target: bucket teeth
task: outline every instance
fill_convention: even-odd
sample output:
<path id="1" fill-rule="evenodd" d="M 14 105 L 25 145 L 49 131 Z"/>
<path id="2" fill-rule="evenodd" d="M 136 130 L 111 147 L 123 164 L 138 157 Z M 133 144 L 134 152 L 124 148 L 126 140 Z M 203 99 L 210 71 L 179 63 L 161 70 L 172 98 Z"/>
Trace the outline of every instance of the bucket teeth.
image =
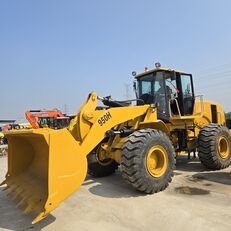
<path id="1" fill-rule="evenodd" d="M 6 180 L 4 180 L 0 185 L 1 186 L 2 186 L 6 184 Z"/>
<path id="2" fill-rule="evenodd" d="M 20 190 L 16 190 L 15 193 L 14 198 L 13 196 L 12 200 L 16 200 L 14 199 L 20 198 L 21 193 L 22 195 L 23 189 L 18 189 Z"/>
<path id="3" fill-rule="evenodd" d="M 32 205 L 28 205 L 24 211 L 24 214 L 28 214 L 33 210 L 34 206 L 31 204 Z"/>
<path id="4" fill-rule="evenodd" d="M 9 186 L 7 186 L 1 191 L 5 191 L 9 189 Z"/>
<path id="5" fill-rule="evenodd" d="M 17 198 L 16 207 L 19 208 L 23 208 L 25 214 L 35 211 L 38 216 L 34 219 L 33 224 L 41 220 L 54 209 L 77 189 L 78 189 L 86 177 L 87 171 L 87 163 L 86 154 L 75 155 L 81 151 L 87 152 L 80 141 L 76 142 L 76 137 L 67 129 L 54 130 L 54 129 L 45 128 L 43 129 L 35 129 L 9 133 L 7 136 L 10 148 L 8 162 L 8 172 L 4 183 L 8 184 L 6 193 L 15 200 Z M 65 162 L 65 167 L 62 163 Z"/>
<path id="6" fill-rule="evenodd" d="M 27 193 L 28 194 L 24 193 L 23 189 L 19 194 L 21 194 L 20 198 L 21 196 L 21 198 L 20 202 L 16 205 L 16 209 L 17 208 L 24 204 L 28 204 L 28 200 L 29 200 L 31 196 Z"/>
<path id="7" fill-rule="evenodd" d="M 14 182 L 11 180 L 11 178 L 7 179 L 6 178 L 6 183 L 8 186 L 12 186 Z"/>
<path id="8" fill-rule="evenodd" d="M 18 195 L 16 193 L 12 198 L 13 202 L 14 201 L 18 198 Z"/>
<path id="9" fill-rule="evenodd" d="M 23 205 L 26 204 L 26 199 L 25 198 L 21 199 L 21 200 L 16 206 L 16 208 L 18 208 Z"/>
<path id="10" fill-rule="evenodd" d="M 39 215 L 34 219 L 34 223 L 35 223 L 43 219 L 46 215 L 45 211 L 44 210 L 44 205 L 46 201 L 46 195 L 42 194 L 40 194 L 40 189 L 37 185 L 33 185 L 33 187 L 30 186 L 31 178 L 29 177 L 23 179 L 23 177 L 16 177 L 18 178 L 8 177 L 2 184 L 6 183 L 5 184 L 7 185 L 3 189 L 10 198 L 17 203 L 16 208 L 23 208 L 23 212 L 24 214 L 28 214 L 34 211 Z"/>
<path id="11" fill-rule="evenodd" d="M 14 191 L 10 190 L 9 191 L 6 195 L 6 196 L 10 196 L 10 194 Z"/>
<path id="12" fill-rule="evenodd" d="M 20 186 L 10 186 L 9 188 L 9 192 L 7 194 L 8 197 L 12 192 L 16 192 L 14 191 Z"/>
<path id="13" fill-rule="evenodd" d="M 22 189 L 16 190 L 16 191 L 15 195 L 16 193 L 16 198 L 20 198 L 21 194 L 25 191 Z"/>

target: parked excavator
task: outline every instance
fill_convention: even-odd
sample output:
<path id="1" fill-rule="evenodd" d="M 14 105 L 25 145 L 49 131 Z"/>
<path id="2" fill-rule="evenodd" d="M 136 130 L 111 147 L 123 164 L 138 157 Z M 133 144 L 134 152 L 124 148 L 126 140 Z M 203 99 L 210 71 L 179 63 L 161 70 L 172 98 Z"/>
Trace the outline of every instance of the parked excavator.
<path id="1" fill-rule="evenodd" d="M 134 87 L 137 95 L 136 99 L 129 101 L 119 101 L 113 100 L 109 97 L 100 97 L 94 92 L 90 93 L 86 101 L 68 127 L 58 130 L 47 128 L 42 128 L 20 131 L 13 131 L 7 134 L 9 146 L 8 171 L 3 184 L 7 185 L 6 189 L 11 193 L 15 199 L 19 199 L 17 207 L 25 206 L 25 214 L 34 211 L 38 214 L 33 223 L 40 221 L 80 187 L 88 173 L 96 177 L 107 176 L 114 173 L 120 164 L 122 176 L 127 183 L 134 189 L 147 194 L 157 193 L 167 188 L 172 179 L 175 166 L 175 158 L 182 153 L 197 151 L 202 164 L 210 170 L 217 170 L 229 167 L 231 160 L 231 143 L 230 128 L 227 128 L 223 109 L 219 104 L 204 100 L 202 96 L 195 96 L 192 75 L 181 71 L 164 68 L 157 64 L 155 69 L 139 74 L 133 73 L 135 80 Z M 106 106 L 99 108 L 97 107 L 99 100 Z M 134 101 L 133 105 L 127 106 L 130 101 Z"/>
<path id="2" fill-rule="evenodd" d="M 4 133 L 2 132 L 2 128 L 0 126 L 0 145 L 3 144 L 4 144 Z"/>
<path id="3" fill-rule="evenodd" d="M 25 114 L 26 118 L 30 124 L 31 124 L 32 128 L 36 129 L 45 127 L 49 127 L 55 129 L 60 129 L 66 127 L 68 127 L 70 121 L 70 117 L 65 115 L 60 111 L 55 109 L 53 110 L 31 110 L 26 112 Z"/>
<path id="4" fill-rule="evenodd" d="M 9 127 L 10 124 L 14 124 L 15 122 L 15 120 L 0 120 L 0 145 L 3 144 L 1 145 L 7 144 L 7 140 L 5 136 L 5 132 L 8 131 Z"/>

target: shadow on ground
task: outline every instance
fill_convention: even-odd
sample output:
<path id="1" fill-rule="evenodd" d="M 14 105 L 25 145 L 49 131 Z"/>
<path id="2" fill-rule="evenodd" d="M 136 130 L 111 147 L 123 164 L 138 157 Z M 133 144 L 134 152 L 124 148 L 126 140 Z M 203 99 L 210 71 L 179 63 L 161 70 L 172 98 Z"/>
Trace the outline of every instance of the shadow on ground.
<path id="1" fill-rule="evenodd" d="M 31 224 L 35 216 L 31 215 L 24 215 L 22 209 L 18 209 L 17 210 L 15 201 L 13 201 L 8 197 L 4 191 L 1 190 L 5 187 L 0 187 L 0 230 L 5 229 L 19 231 L 25 231 L 29 230 L 34 231 L 39 231 L 46 226 L 54 222 L 55 221 L 55 217 L 51 215 L 49 215 L 44 219 L 40 222 L 34 225 Z"/>
<path id="2" fill-rule="evenodd" d="M 118 170 L 115 174 L 107 177 L 97 178 L 91 177 L 93 176 L 88 175 L 83 184 L 84 185 L 88 187 L 88 191 L 95 195 L 102 197 L 113 198 L 119 198 L 142 197 L 147 196 L 147 195 L 135 190 L 132 186 L 128 185 L 122 178 L 120 170 Z M 202 165 L 199 160 L 200 159 L 193 159 L 189 160 L 188 161 L 187 156 L 179 156 L 179 158 L 177 159 L 175 175 L 182 175 L 182 172 L 201 172 L 206 171 L 206 170 Z M 193 193 L 196 190 L 191 190 L 193 195 Z M 201 192 L 196 192 L 199 193 Z"/>
<path id="3" fill-rule="evenodd" d="M 201 181 L 199 180 L 204 180 L 212 182 L 214 182 L 227 185 L 231 185 L 231 180 L 230 173 L 226 172 L 220 172 L 216 171 L 214 172 L 205 172 L 199 173 L 192 175 L 192 179 L 198 180 Z"/>
<path id="4" fill-rule="evenodd" d="M 114 175 L 106 177 L 100 178 L 94 178 L 88 175 L 83 185 L 87 186 L 89 192 L 100 197 L 117 198 L 143 197 L 147 195 L 134 190 L 131 186 L 126 183 L 121 176 L 120 171 L 117 171 Z M 222 183 L 222 184 L 231 185 L 231 179 L 228 172 L 224 172 L 215 171 L 208 172 L 208 170 L 203 166 L 198 158 L 188 160 L 186 156 L 180 156 L 177 160 L 176 167 L 175 176 L 181 176 L 185 177 L 191 181 L 196 183 L 197 182 L 205 180 L 213 182 Z M 175 188 L 175 192 L 178 193 L 190 195 L 206 195 L 210 193 L 210 191 L 195 187 L 181 186 L 183 187 Z M 212 184 L 205 182 L 203 186 L 211 186 Z M 184 176 L 184 173 L 189 173 L 189 175 Z"/>
<path id="5" fill-rule="evenodd" d="M 95 178 L 88 175 L 83 185 L 88 186 L 88 190 L 93 194 L 98 196 L 110 198 L 124 198 L 135 197 L 144 196 L 147 194 L 143 194 L 137 191 L 136 191 L 130 186 L 122 179 L 120 171 L 117 171 L 115 174 L 107 177 L 99 178 Z"/>
<path id="6" fill-rule="evenodd" d="M 207 169 L 203 166 L 198 158 L 188 160 L 187 157 L 188 156 L 179 156 L 178 158 L 177 156 L 176 165 L 176 170 L 187 172 L 201 172 L 208 171 L 208 169 Z"/>

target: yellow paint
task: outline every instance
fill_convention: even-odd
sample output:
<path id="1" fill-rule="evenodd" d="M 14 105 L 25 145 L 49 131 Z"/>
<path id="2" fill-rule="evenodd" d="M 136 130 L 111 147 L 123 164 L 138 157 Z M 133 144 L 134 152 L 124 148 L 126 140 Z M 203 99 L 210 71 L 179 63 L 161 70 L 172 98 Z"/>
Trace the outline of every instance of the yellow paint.
<path id="1" fill-rule="evenodd" d="M 226 136 L 221 136 L 218 141 L 218 146 L 217 144 L 218 152 L 221 158 L 225 159 L 229 156 L 230 152 L 230 149 L 229 142 Z"/>
<path id="2" fill-rule="evenodd" d="M 157 146 L 153 146 L 148 152 L 148 154 L 146 160 L 146 164 L 148 172 L 154 177 L 161 177 L 166 172 L 168 164 L 168 156 L 165 149 L 160 145 L 155 145 Z"/>
<path id="3" fill-rule="evenodd" d="M 160 67 L 158 68 L 152 69 L 145 72 L 139 74 L 135 76 L 135 78 L 139 78 L 147 74 L 159 71 L 169 71 L 178 73 L 183 74 L 187 74 L 183 71 L 179 70 L 175 70 L 168 68 Z"/>
<path id="4" fill-rule="evenodd" d="M 6 134 L 9 143 L 8 158 L 8 171 L 5 182 L 9 187 L 10 191 L 13 187 L 18 186 L 24 193 L 19 195 L 21 202 L 29 207 L 24 212 L 36 211 L 39 215 L 35 218 L 34 223 L 42 219 L 54 209 L 69 196 L 80 187 L 86 176 L 87 172 L 87 163 L 86 156 L 104 139 L 106 131 L 114 127 L 127 121 L 135 119 L 146 114 L 149 107 L 148 105 L 136 107 L 111 108 L 107 110 L 103 110 L 99 111 L 95 110 L 97 105 L 96 102 L 97 95 L 92 93 L 75 118 L 71 123 L 69 128 L 55 130 L 48 128 L 26 130 L 15 130 Z M 104 123 L 100 125 L 99 121 L 106 116 L 110 112 L 110 118 Z M 89 112 L 93 113 L 93 117 L 85 114 L 85 109 Z"/>
<path id="5" fill-rule="evenodd" d="M 86 156 L 99 144 L 104 140 L 106 132 L 111 129 L 117 130 L 128 127 L 135 130 L 147 128 L 159 129 L 169 135 L 175 147 L 177 147 L 177 138 L 171 134 L 176 129 L 184 129 L 196 125 L 196 137 L 199 132 L 199 128 L 211 123 L 211 112 L 210 108 L 211 102 L 204 102 L 204 112 L 198 113 L 200 106 L 197 101 L 193 116 L 175 116 L 171 118 L 169 124 L 157 119 L 157 109 L 150 105 L 110 108 L 103 110 L 96 110 L 97 104 L 97 94 L 93 92 L 88 97 L 86 101 L 80 109 L 77 115 L 71 122 L 69 127 L 58 130 L 54 130 L 49 128 L 16 130 L 6 134 L 9 143 L 8 158 L 8 170 L 5 181 L 10 191 L 15 191 L 20 200 L 17 206 L 26 205 L 25 213 L 35 210 L 38 214 L 33 223 L 40 221 L 63 201 L 80 187 L 86 176 L 87 172 L 87 161 Z M 160 177 L 165 173 L 168 163 L 168 157 L 165 150 L 162 146 L 157 145 L 150 149 L 147 159 L 147 169 L 153 177 Z M 120 163 L 121 159 L 121 149 L 126 139 L 116 135 L 108 140 L 101 149 L 98 154 L 98 158 L 101 163 L 104 159 L 111 158 Z M 218 112 L 218 120 L 220 124 L 225 124 L 224 112 L 221 106 L 216 103 Z M 224 138 L 220 143 L 221 157 L 226 155 Z"/>

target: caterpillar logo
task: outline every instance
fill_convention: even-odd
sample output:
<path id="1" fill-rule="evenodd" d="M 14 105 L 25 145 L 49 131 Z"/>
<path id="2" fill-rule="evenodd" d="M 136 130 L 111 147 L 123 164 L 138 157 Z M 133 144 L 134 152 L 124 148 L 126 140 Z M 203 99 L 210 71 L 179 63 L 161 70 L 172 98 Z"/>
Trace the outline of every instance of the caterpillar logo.
<path id="1" fill-rule="evenodd" d="M 98 121 L 99 125 L 102 126 L 110 119 L 113 117 L 111 116 L 110 112 L 107 112 L 106 114 L 101 117 Z"/>

